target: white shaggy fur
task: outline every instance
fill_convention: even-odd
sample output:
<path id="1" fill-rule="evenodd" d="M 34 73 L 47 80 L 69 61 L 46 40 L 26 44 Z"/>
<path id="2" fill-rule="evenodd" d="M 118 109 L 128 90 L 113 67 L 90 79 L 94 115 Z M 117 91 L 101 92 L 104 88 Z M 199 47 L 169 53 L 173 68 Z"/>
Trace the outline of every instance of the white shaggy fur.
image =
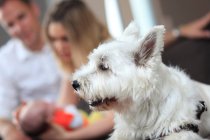
<path id="1" fill-rule="evenodd" d="M 210 132 L 210 115 L 209 111 L 202 113 L 201 122 L 196 118 L 196 110 L 199 99 L 205 101 L 208 108 L 210 105 L 210 87 L 200 83 L 193 81 L 183 72 L 176 68 L 168 67 L 162 63 L 161 54 L 164 44 L 163 42 L 165 30 L 163 26 L 156 26 L 147 34 L 143 38 L 139 37 L 139 29 L 133 21 L 125 30 L 122 36 L 117 39 L 102 44 L 90 54 L 88 64 L 84 66 L 74 74 L 74 82 L 80 84 L 76 88 L 78 94 L 88 102 L 93 110 L 106 110 L 111 109 L 115 111 L 115 130 L 110 139 L 113 140 L 143 140 L 147 138 L 158 140 L 159 136 L 165 136 L 163 140 L 200 140 L 203 138 L 191 131 L 181 130 L 179 126 L 187 124 L 194 124 L 199 125 L 199 134 L 205 138 Z"/>

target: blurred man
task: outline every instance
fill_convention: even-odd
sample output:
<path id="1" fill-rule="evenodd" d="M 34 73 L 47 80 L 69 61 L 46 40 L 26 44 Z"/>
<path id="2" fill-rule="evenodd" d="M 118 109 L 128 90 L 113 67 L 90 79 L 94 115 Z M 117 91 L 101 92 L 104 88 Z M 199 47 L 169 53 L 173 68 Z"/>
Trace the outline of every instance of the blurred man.
<path id="1" fill-rule="evenodd" d="M 50 102 L 56 100 L 60 84 L 60 77 L 50 51 L 46 45 L 44 41 L 39 20 L 39 9 L 36 4 L 29 0 L 0 0 L 0 23 L 12 38 L 1 48 L 0 53 L 0 136 L 5 140 L 26 140 L 31 139 L 26 136 L 18 129 L 14 125 L 11 120 L 12 118 L 12 112 L 23 102 L 31 100 L 41 99 L 46 100 Z"/>

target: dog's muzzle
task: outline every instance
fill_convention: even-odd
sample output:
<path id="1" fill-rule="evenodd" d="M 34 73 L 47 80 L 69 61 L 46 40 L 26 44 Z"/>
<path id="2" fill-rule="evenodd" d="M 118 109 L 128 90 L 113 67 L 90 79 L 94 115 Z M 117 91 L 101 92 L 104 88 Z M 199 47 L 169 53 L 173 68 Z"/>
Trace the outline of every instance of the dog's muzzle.
<path id="1" fill-rule="evenodd" d="M 75 79 L 72 83 L 72 87 L 77 91 L 80 87 L 80 85 L 78 81 L 76 80 Z"/>

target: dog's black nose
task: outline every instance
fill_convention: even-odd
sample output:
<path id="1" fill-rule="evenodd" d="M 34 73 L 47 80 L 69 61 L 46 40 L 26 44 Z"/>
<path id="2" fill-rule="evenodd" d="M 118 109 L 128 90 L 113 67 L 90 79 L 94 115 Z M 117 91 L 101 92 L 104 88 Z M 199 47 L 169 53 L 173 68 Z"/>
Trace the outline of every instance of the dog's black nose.
<path id="1" fill-rule="evenodd" d="M 72 84 L 73 87 L 76 91 L 79 87 L 80 89 L 80 85 L 77 80 L 74 80 Z"/>

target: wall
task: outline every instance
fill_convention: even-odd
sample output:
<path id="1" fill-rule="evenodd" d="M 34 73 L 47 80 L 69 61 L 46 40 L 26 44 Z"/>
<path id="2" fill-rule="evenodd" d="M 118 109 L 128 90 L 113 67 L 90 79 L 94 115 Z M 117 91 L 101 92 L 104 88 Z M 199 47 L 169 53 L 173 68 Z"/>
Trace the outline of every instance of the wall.
<path id="1" fill-rule="evenodd" d="M 176 27 L 189 22 L 193 20 L 195 20 L 204 15 L 208 12 L 210 12 L 210 0 L 152 0 L 153 4 L 153 8 L 155 9 L 155 13 L 157 24 L 164 24 L 168 26 L 170 28 Z"/>

